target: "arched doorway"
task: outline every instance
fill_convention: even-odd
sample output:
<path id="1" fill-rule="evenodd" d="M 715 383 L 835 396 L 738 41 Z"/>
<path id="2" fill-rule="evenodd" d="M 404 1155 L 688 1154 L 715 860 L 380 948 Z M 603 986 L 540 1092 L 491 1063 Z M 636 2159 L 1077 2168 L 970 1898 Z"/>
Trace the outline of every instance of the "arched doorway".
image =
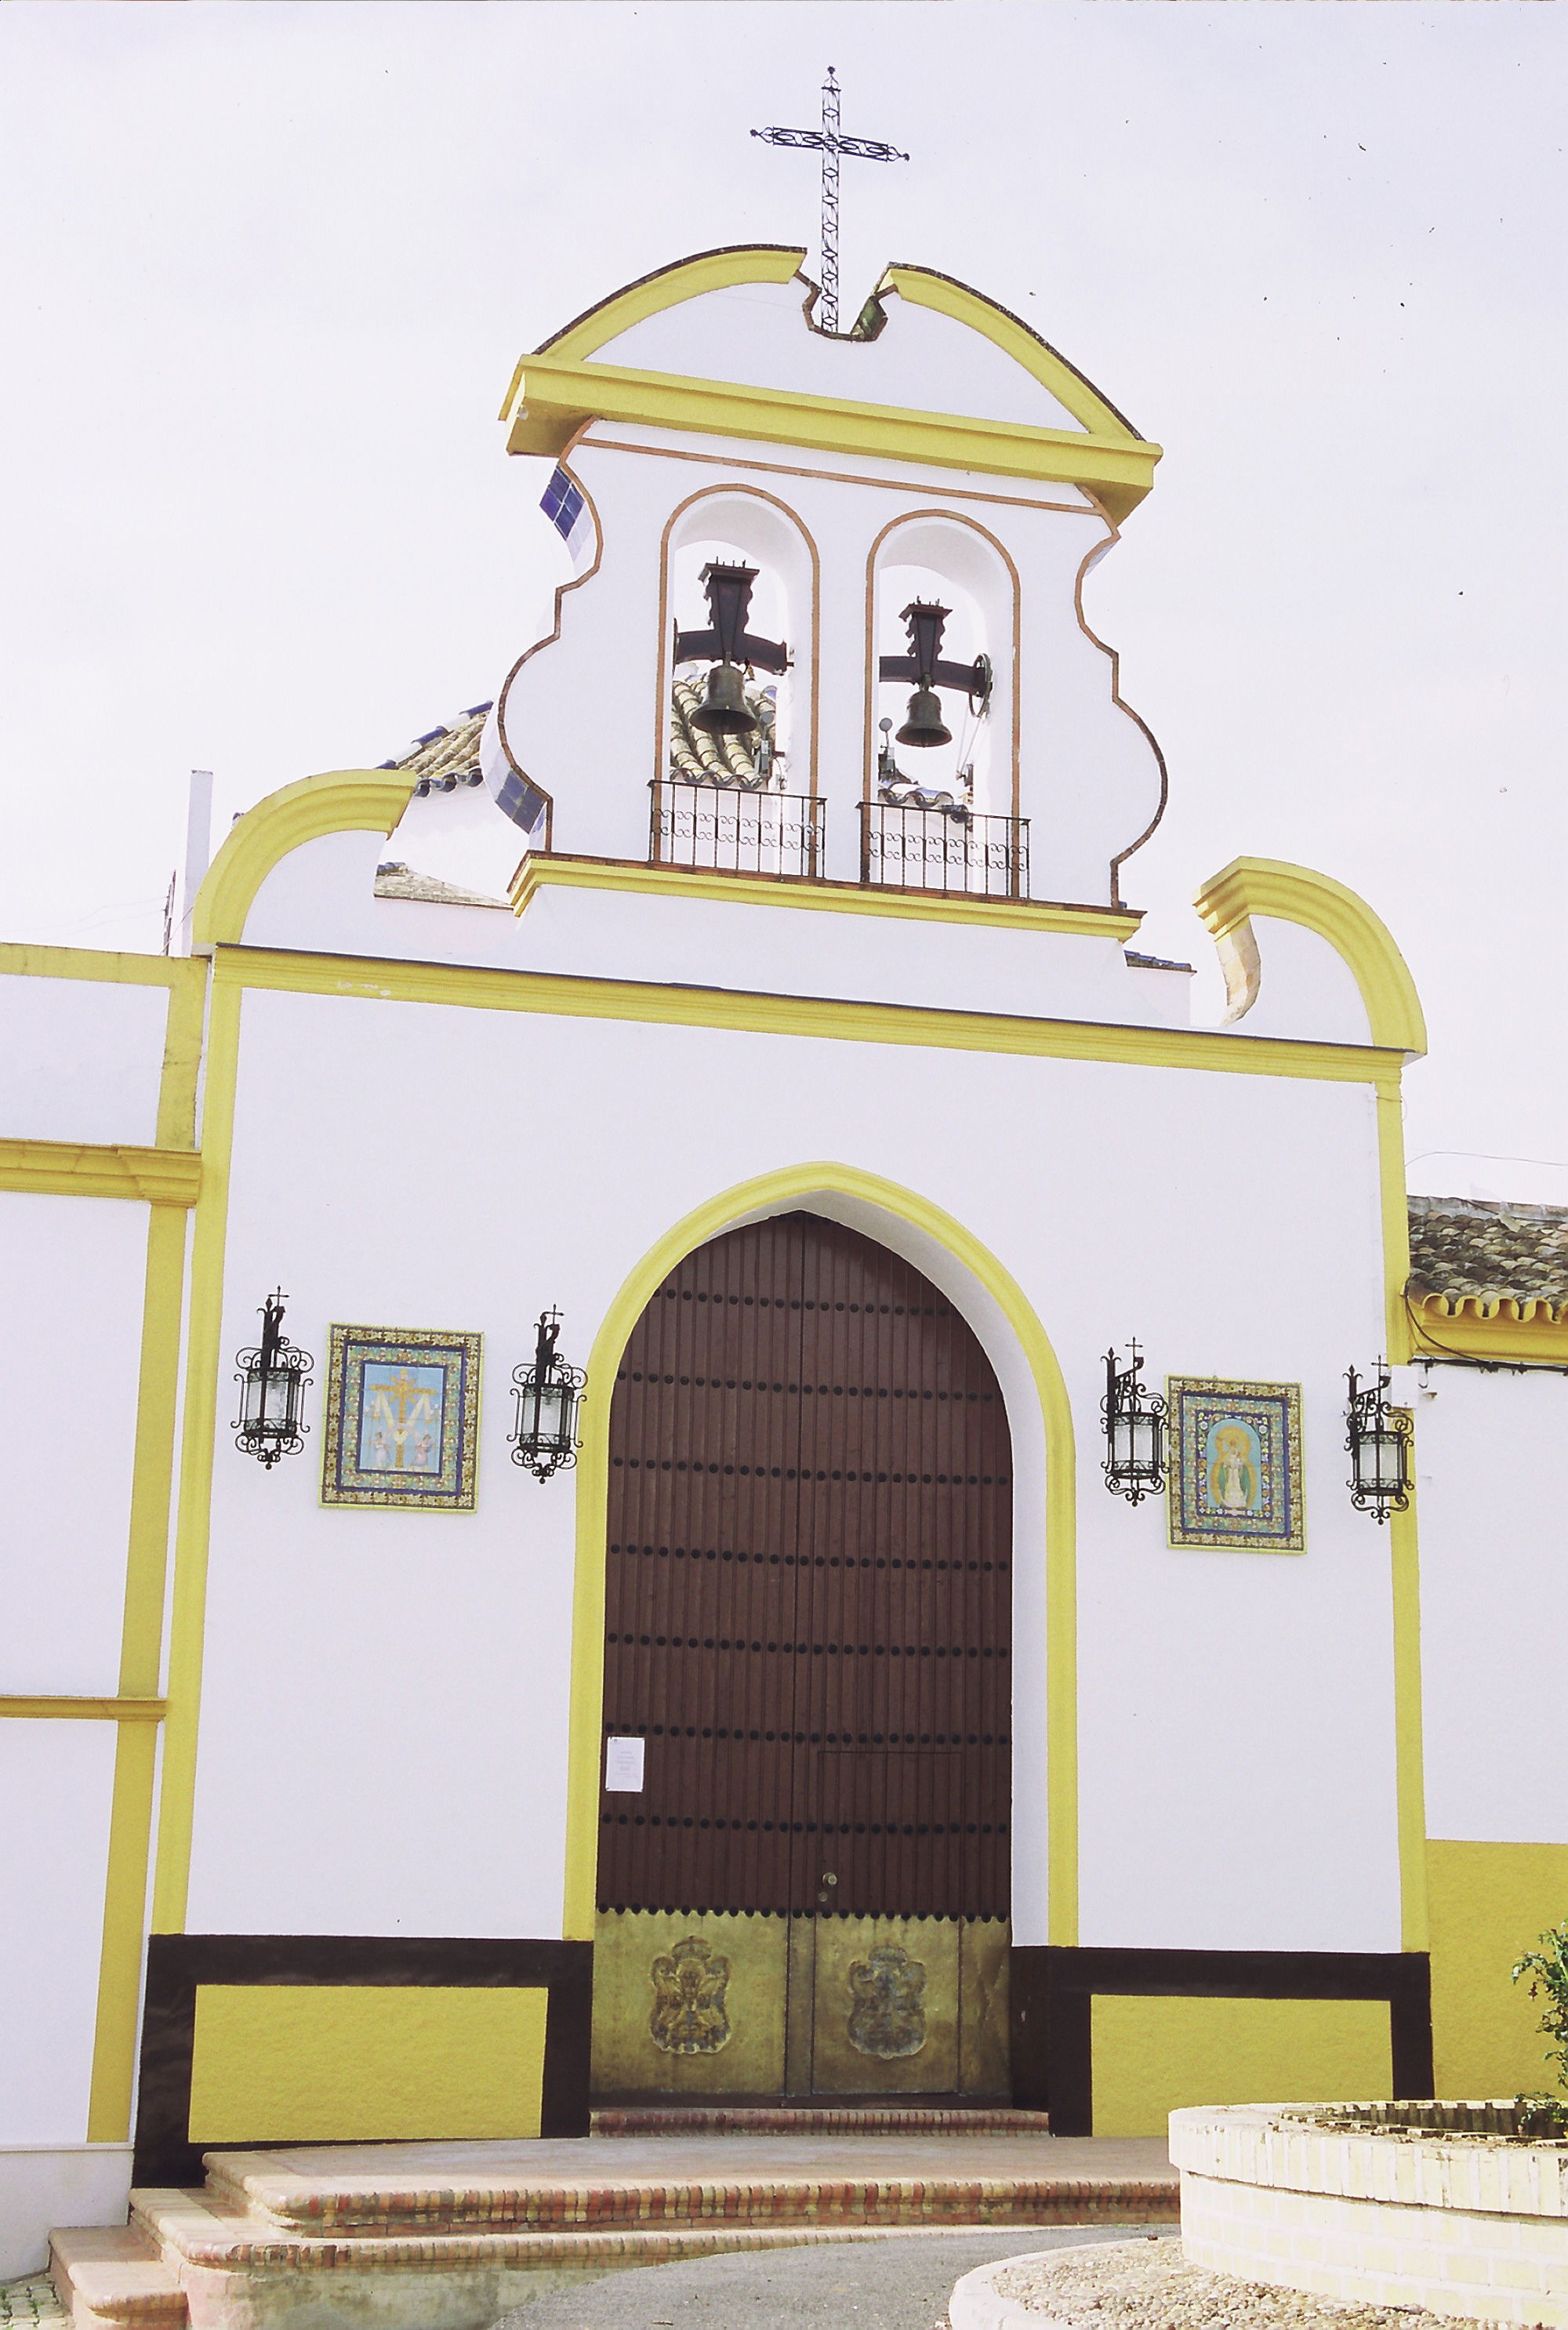
<path id="1" fill-rule="evenodd" d="M 845 1226 L 802 1211 L 729 1231 L 685 1257 L 650 1300 L 621 1357 L 610 1414 L 604 1717 L 608 1746 L 600 1805 L 595 1997 L 595 2084 L 600 2094 L 1005 2093 L 1011 1747 L 1012 1461 L 1005 1406 L 989 1362 L 961 1314 L 913 1265 Z"/>

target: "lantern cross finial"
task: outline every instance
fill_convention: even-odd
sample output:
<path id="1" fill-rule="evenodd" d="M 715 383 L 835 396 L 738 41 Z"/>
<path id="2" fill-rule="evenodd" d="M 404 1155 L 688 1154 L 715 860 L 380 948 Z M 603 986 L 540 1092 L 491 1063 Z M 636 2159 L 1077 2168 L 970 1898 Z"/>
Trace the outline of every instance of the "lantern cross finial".
<path id="1" fill-rule="evenodd" d="M 830 65 L 822 90 L 821 128 L 808 130 L 773 127 L 752 130 L 750 135 L 769 144 L 821 153 L 821 327 L 831 335 L 838 332 L 839 156 L 882 161 L 908 160 L 909 156 L 884 141 L 845 136 L 840 132 L 840 92 L 835 68 Z"/>

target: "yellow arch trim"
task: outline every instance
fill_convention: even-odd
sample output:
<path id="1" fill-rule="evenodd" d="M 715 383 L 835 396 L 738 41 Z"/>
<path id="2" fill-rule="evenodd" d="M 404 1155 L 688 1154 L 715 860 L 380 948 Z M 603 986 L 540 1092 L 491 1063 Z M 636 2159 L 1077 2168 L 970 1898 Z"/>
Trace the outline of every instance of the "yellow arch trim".
<path id="1" fill-rule="evenodd" d="M 1389 930 L 1365 902 L 1349 888 L 1314 870 L 1281 861 L 1239 857 L 1196 894 L 1194 904 L 1220 949 L 1236 1019 L 1249 1008 L 1258 990 L 1257 949 L 1247 923 L 1254 914 L 1294 923 L 1323 936 L 1351 969 L 1367 1011 L 1373 1045 L 1419 1056 L 1428 1048 L 1424 1018 L 1413 979 Z"/>
<path id="2" fill-rule="evenodd" d="M 241 941 L 250 907 L 266 876 L 294 849 L 309 841 L 337 832 L 361 829 L 390 834 L 405 810 L 418 779 L 407 771 L 349 770 L 316 774 L 280 789 L 263 799 L 236 822 L 217 852 L 197 894 L 193 914 L 192 945 L 200 950 Z"/>
<path id="3" fill-rule="evenodd" d="M 552 354 L 574 363 L 588 359 L 610 340 L 648 317 L 704 293 L 744 284 L 788 282 L 799 273 L 808 254 L 804 246 L 758 245 L 722 247 L 698 253 L 650 272 L 605 298 L 543 342 L 534 355 Z M 499 418 L 507 419 L 527 358 L 520 359 Z"/>
<path id="4" fill-rule="evenodd" d="M 645 318 L 705 293 L 751 283 L 783 283 L 801 275 L 808 251 L 801 246 L 750 245 L 715 248 L 659 268 L 608 296 L 542 343 L 533 353 L 572 363 L 588 361 L 610 341 Z M 1083 374 L 1021 318 L 974 288 L 940 271 L 905 263 L 893 263 L 884 270 L 874 298 L 892 290 L 907 302 L 942 313 L 988 339 L 1044 386 L 1088 431 L 1139 444 L 1144 441 L 1124 415 Z M 498 417 L 508 420 L 529 360 L 520 358 Z"/>
<path id="5" fill-rule="evenodd" d="M 959 279 L 928 269 L 899 263 L 887 267 L 877 291 L 893 290 L 907 302 L 942 313 L 986 337 L 1034 377 L 1091 433 L 1138 445 L 1145 442 L 1123 414 L 1080 372 L 1025 322 L 995 301 Z"/>
<path id="6" fill-rule="evenodd" d="M 655 1243 L 623 1283 L 606 1311 L 589 1356 L 583 1442 L 577 1485 L 563 1937 L 590 1940 L 594 1931 L 602 1714 L 610 1386 L 629 1335 L 658 1285 L 688 1253 L 751 1215 L 795 1198 L 827 1192 L 864 1201 L 924 1231 L 965 1266 L 994 1299 L 1018 1339 L 1037 1388 L 1047 1454 L 1045 1541 L 1049 1940 L 1075 1946 L 1078 1937 L 1078 1840 L 1075 1468 L 1072 1408 L 1058 1360 L 1034 1309 L 1002 1263 L 958 1220 L 914 1191 L 852 1166 L 818 1160 L 776 1170 L 723 1191 L 694 1209 Z"/>

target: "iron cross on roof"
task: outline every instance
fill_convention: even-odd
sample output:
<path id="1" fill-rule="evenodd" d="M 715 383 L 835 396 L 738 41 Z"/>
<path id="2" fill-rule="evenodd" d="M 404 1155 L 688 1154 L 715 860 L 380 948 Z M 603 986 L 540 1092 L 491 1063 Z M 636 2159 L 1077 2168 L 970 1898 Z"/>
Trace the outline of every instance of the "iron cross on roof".
<path id="1" fill-rule="evenodd" d="M 820 129 L 808 130 L 772 127 L 751 131 L 751 136 L 772 145 L 821 152 L 821 271 L 820 322 L 826 332 L 838 331 L 838 199 L 840 155 L 881 161 L 909 160 L 909 156 L 883 141 L 841 135 L 840 128 L 840 92 L 834 68 L 829 66 L 822 90 L 822 118 Z"/>

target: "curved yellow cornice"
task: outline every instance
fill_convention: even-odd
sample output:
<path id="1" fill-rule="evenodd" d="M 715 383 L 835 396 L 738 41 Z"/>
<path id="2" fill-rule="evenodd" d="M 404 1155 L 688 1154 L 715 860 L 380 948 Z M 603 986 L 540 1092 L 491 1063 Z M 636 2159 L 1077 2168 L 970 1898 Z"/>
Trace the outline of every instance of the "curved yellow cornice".
<path id="1" fill-rule="evenodd" d="M 1130 422 L 1081 372 L 1014 313 L 960 280 L 934 270 L 897 262 L 887 267 L 877 291 L 892 289 L 909 303 L 930 308 L 968 327 L 990 341 L 1029 373 L 1092 434 L 1138 444 L 1145 443 Z"/>
<path id="2" fill-rule="evenodd" d="M 1193 902 L 1219 948 L 1232 1001 L 1231 1018 L 1239 1018 L 1255 999 L 1259 982 L 1258 952 L 1249 923 L 1254 914 L 1293 923 L 1323 936 L 1350 968 L 1366 1009 L 1373 1044 L 1417 1056 L 1427 1048 L 1425 1022 L 1414 981 L 1387 927 L 1365 901 L 1345 886 L 1311 869 L 1280 861 L 1240 857 L 1205 885 Z"/>
<path id="3" fill-rule="evenodd" d="M 605 298 L 546 339 L 534 353 L 553 355 L 564 361 L 584 361 L 612 338 L 648 317 L 704 293 L 744 284 L 787 282 L 799 273 L 807 254 L 801 246 L 750 245 L 722 247 L 695 254 L 647 274 Z"/>
<path id="4" fill-rule="evenodd" d="M 616 336 L 651 316 L 704 293 L 749 283 L 786 283 L 799 272 L 807 254 L 804 247 L 763 245 L 723 247 L 695 254 L 638 279 L 595 304 L 540 345 L 532 354 L 518 359 L 498 416 L 505 423 L 512 415 L 525 376 L 543 356 L 563 365 L 583 364 Z"/>
<path id="5" fill-rule="evenodd" d="M 241 941 L 250 907 L 265 878 L 286 856 L 305 843 L 333 833 L 363 829 L 389 835 L 402 815 L 418 780 L 407 771 L 349 770 L 314 775 L 270 793 L 235 823 L 213 859 L 197 894 L 193 915 L 192 945 L 197 951 Z"/>
<path id="6" fill-rule="evenodd" d="M 595 420 L 794 445 L 839 456 L 870 456 L 1077 486 L 1092 494 L 1119 523 L 1148 492 L 1162 449 L 1143 438 L 1089 381 L 1017 317 L 971 288 L 938 271 L 899 263 L 887 269 L 872 305 L 891 294 L 948 315 L 999 347 L 1060 402 L 1080 427 L 1057 430 L 636 369 L 600 361 L 599 352 L 638 322 L 701 294 L 745 283 L 784 283 L 798 276 L 806 253 L 798 246 L 737 246 L 699 253 L 639 279 L 595 306 L 518 362 L 501 409 L 509 452 L 560 457 L 584 426 Z"/>

